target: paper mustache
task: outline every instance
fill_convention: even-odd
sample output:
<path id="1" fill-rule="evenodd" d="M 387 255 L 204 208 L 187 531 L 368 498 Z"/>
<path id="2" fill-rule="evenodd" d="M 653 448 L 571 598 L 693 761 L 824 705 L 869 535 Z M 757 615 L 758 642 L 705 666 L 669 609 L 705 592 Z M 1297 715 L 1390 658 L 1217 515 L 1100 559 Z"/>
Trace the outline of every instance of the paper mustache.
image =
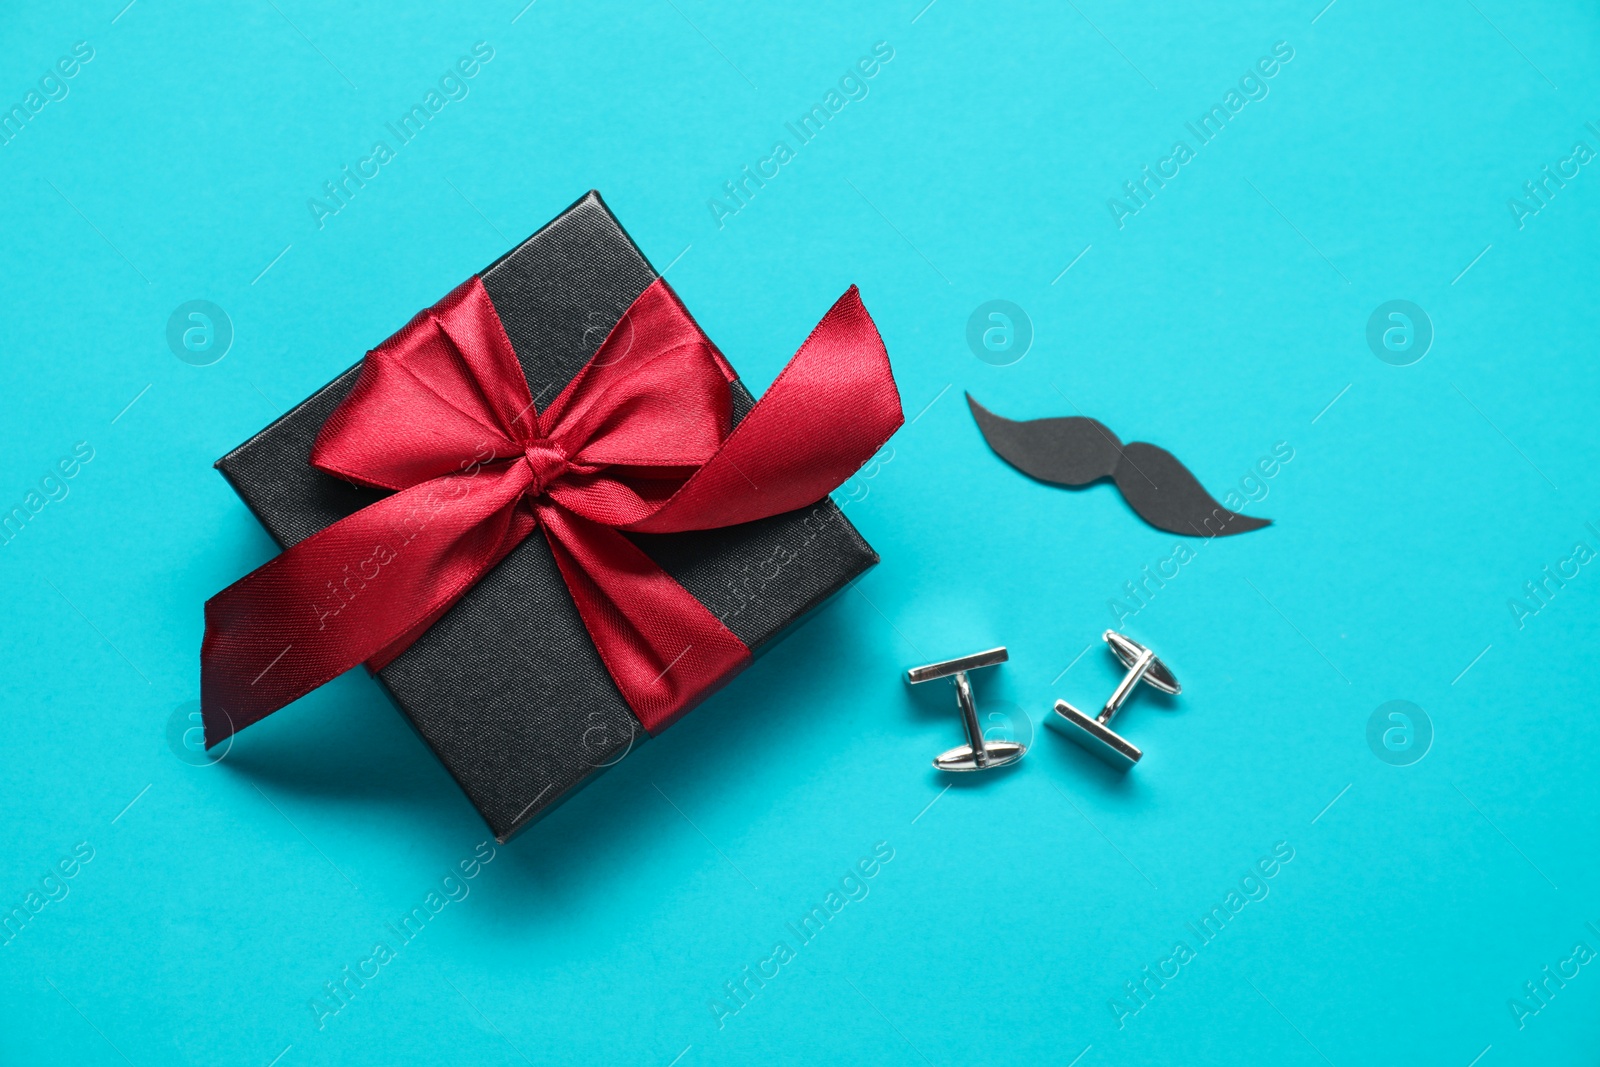
<path id="1" fill-rule="evenodd" d="M 1272 521 L 1238 514 L 1221 506 L 1173 454 L 1157 446 L 1139 441 L 1124 445 L 1102 422 L 1086 417 L 1059 417 L 1015 422 L 987 411 L 968 394 L 966 398 L 984 439 L 998 455 L 1020 471 L 1040 481 L 1077 488 L 1103 478 L 1112 478 L 1128 505 L 1153 527 L 1179 534 L 1204 537 L 1235 535 L 1270 525 Z"/>

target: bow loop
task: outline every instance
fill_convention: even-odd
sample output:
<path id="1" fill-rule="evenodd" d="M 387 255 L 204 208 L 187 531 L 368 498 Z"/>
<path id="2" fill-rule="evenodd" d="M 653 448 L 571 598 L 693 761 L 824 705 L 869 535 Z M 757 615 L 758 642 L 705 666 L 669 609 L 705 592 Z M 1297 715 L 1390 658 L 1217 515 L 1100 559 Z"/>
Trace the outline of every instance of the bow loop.
<path id="1" fill-rule="evenodd" d="M 600 466 L 653 468 L 670 467 L 698 468 L 714 454 L 731 428 L 731 370 L 664 281 L 659 281 L 648 288 L 626 311 L 593 358 L 538 418 L 542 435 L 560 442 L 577 462 Z"/>
<path id="2" fill-rule="evenodd" d="M 496 459 L 512 458 L 522 453 L 524 444 L 537 437 L 532 400 L 519 363 L 486 291 L 475 277 L 423 312 L 367 356 L 353 391 L 326 421 L 312 449 L 312 465 L 358 484 L 399 490 Z"/>

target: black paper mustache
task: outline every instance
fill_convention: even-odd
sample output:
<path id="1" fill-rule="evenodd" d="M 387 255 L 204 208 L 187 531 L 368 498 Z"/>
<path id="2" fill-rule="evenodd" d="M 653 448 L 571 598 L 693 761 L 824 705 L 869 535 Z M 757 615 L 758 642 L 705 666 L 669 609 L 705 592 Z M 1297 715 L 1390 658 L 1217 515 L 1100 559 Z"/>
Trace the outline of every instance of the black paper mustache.
<path id="1" fill-rule="evenodd" d="M 984 439 L 998 455 L 1023 473 L 1048 483 L 1080 488 L 1107 476 L 1113 480 L 1127 503 L 1148 523 L 1162 530 L 1185 535 L 1207 537 L 1234 535 L 1270 525 L 1272 520 L 1244 516 L 1222 507 L 1176 457 L 1164 449 L 1141 441 L 1124 445 L 1102 422 L 1083 416 L 1017 421 L 998 416 L 983 408 L 968 394 L 968 403 Z"/>

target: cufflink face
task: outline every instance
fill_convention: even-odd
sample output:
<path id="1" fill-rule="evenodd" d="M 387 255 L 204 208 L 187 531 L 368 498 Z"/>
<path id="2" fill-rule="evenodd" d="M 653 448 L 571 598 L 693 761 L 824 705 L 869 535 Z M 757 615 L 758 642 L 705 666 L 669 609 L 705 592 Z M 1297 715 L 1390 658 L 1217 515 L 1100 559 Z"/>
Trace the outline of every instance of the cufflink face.
<path id="1" fill-rule="evenodd" d="M 1090 716 L 1061 699 L 1055 702 L 1054 709 L 1073 729 L 1066 731 L 1070 739 L 1119 769 L 1129 769 L 1142 758 L 1142 750 L 1110 728 L 1109 722 L 1138 684 L 1143 682 L 1163 692 L 1175 695 L 1181 692 L 1181 687 L 1170 669 L 1147 648 L 1118 632 L 1107 630 L 1101 637 L 1128 671 L 1097 716 Z"/>
<path id="2" fill-rule="evenodd" d="M 1063 700 L 1056 700 L 1054 710 L 1076 729 L 1067 732 L 1068 737 L 1082 747 L 1120 769 L 1130 768 L 1142 758 L 1142 750 L 1092 717 L 1080 711 Z"/>
<path id="3" fill-rule="evenodd" d="M 962 772 L 994 770 L 1018 762 L 1026 752 L 1026 746 L 1018 742 L 1006 741 L 989 742 L 983 737 L 967 672 L 1005 662 L 1010 658 L 1004 646 L 912 669 L 907 672 L 907 683 L 918 684 L 949 677 L 953 685 L 969 744 L 955 747 L 934 758 L 933 766 L 941 771 Z"/>
<path id="4" fill-rule="evenodd" d="M 950 677 L 975 669 L 996 665 L 1008 661 L 1008 650 L 1002 646 L 996 648 L 920 667 L 913 668 L 907 671 L 907 681 L 911 684 L 917 684 L 941 678 Z"/>

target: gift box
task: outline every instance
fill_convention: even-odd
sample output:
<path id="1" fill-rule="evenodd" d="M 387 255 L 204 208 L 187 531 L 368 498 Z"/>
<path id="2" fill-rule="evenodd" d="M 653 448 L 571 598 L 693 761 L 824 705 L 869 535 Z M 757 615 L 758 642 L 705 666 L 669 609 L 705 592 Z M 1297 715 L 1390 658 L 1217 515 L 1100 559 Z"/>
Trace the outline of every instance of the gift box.
<path id="1" fill-rule="evenodd" d="M 650 736 L 608 672 L 550 545 L 538 535 L 527 536 L 374 676 L 450 772 L 501 842 L 539 818 Z M 627 310 L 657 279 L 656 272 L 594 191 L 478 275 L 537 403 L 560 394 L 588 364 Z M 825 496 L 812 505 L 736 525 L 679 532 L 622 534 L 756 654 L 879 559 L 833 502 Z M 286 549 L 388 496 L 390 491 L 356 485 L 311 466 L 311 450 L 326 422 L 356 386 L 363 365 L 358 363 L 215 464 L 280 546 Z M 735 428 L 755 403 L 735 377 L 728 383 Z M 727 680 L 723 676 L 691 695 L 690 705 Z"/>

